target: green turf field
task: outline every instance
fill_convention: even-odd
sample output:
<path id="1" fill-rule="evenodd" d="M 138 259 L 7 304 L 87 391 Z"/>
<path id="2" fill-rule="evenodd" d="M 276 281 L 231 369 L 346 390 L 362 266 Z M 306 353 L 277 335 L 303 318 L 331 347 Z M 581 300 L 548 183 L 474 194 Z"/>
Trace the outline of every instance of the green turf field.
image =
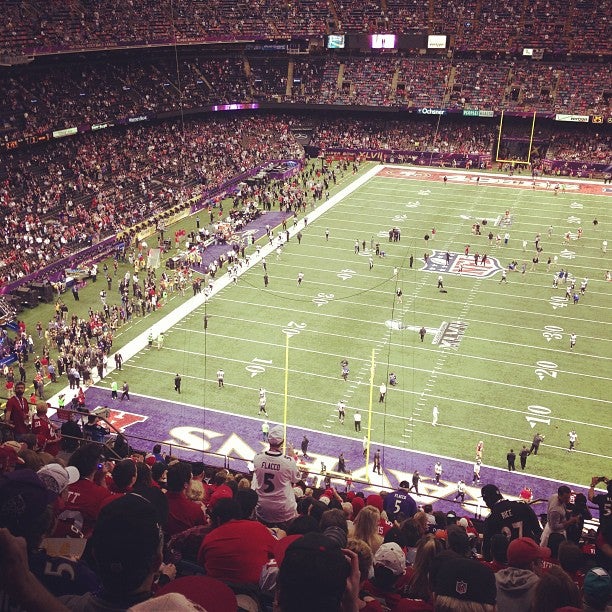
<path id="1" fill-rule="evenodd" d="M 508 448 L 518 451 L 538 431 L 546 436 L 537 462 L 539 475 L 580 483 L 587 476 L 611 471 L 612 361 L 610 284 L 604 280 L 611 263 L 601 248 L 610 224 L 607 197 L 469 184 L 456 184 L 375 176 L 308 225 L 300 245 L 293 237 L 279 258 L 275 252 L 266 257 L 271 285 L 264 289 L 262 264 L 258 264 L 167 332 L 163 351 L 143 351 L 123 366 L 133 392 L 176 400 L 172 382 L 176 371 L 183 375 L 183 401 L 256 417 L 259 387 L 267 389 L 269 418 L 282 421 L 286 387 L 288 422 L 310 428 L 362 437 L 353 431 L 353 410 L 360 409 L 365 430 L 371 404 L 372 438 L 379 442 L 473 461 L 477 440 L 484 440 L 484 463 L 504 467 Z M 462 253 L 469 243 L 471 251 L 497 258 L 502 267 L 516 259 L 520 271 L 508 273 L 508 284 L 500 283 L 501 271 L 486 279 L 442 272 L 445 294 L 437 290 L 438 271 L 422 271 L 424 252 Z M 569 268 L 579 290 L 581 279 L 588 277 L 588 289 L 577 305 L 565 300 L 565 285 L 552 289 L 553 272 Z M 164 311 L 122 330 L 114 347 L 149 328 Z M 379 403 L 378 385 L 394 371 L 400 384 L 389 388 L 385 402 Z M 509 245 L 489 245 L 488 231 L 510 235 Z M 536 233 L 542 233 L 540 263 L 531 271 Z M 343 398 L 348 406 L 345 425 L 338 423 L 336 405 Z M 578 435 L 577 452 L 568 454 L 568 432 L 574 428 Z M 585 228 L 582 237 L 563 245 L 565 232 Z M 401 229 L 401 242 L 388 242 L 388 230 L 395 226 Z M 351 371 L 346 383 L 341 377 L 340 360 L 348 359 Z M 481 236 L 472 235 L 472 224 L 488 219 Z M 217 388 L 216 371 L 225 370 L 225 389 Z M 439 405 L 439 426 L 431 427 L 433 405 Z M 369 248 L 378 241 L 386 257 L 376 257 Z M 354 241 L 366 241 L 366 252 L 354 253 Z M 509 210 L 508 227 L 494 226 Z M 577 334 L 576 347 L 570 351 L 569 333 Z M 547 273 L 547 256 L 558 258 Z M 423 237 L 436 227 L 435 237 L 426 242 Z M 422 343 L 418 331 L 423 325 L 428 331 Z M 182 303 L 185 299 L 175 295 L 169 305 Z M 41 316 L 36 310 L 26 315 L 34 321 Z M 305 274 L 302 285 L 297 287 L 298 272 Z M 395 294 L 398 286 L 403 290 L 401 303 Z M 348 175 L 338 190 L 354 178 Z M 375 369 L 371 386 L 371 361 Z"/>

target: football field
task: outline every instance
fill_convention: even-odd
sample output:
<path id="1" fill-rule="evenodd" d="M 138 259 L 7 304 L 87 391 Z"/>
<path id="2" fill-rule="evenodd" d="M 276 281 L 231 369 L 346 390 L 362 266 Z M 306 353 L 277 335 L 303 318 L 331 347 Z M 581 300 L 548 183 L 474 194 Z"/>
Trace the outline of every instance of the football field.
<path id="1" fill-rule="evenodd" d="M 142 351 L 123 365 L 133 390 L 158 398 L 176 399 L 172 382 L 177 371 L 182 375 L 182 402 L 257 418 L 260 388 L 266 389 L 268 417 L 307 429 L 362 438 L 368 431 L 374 443 L 474 461 L 477 442 L 484 441 L 483 463 L 504 468 L 507 450 L 529 446 L 536 432 L 545 436 L 538 456 L 527 459 L 530 473 L 571 482 L 586 482 L 595 474 L 610 475 L 612 418 L 612 360 L 610 283 L 605 279 L 610 262 L 602 246 L 610 226 L 609 198 L 599 185 L 566 181 L 559 190 L 543 181 L 533 189 L 529 178 L 473 174 L 443 171 L 380 166 L 358 174 L 354 182 L 311 215 L 299 242 L 294 234 L 281 250 L 262 248 L 270 284 L 265 288 L 263 262 L 259 262 L 165 332 L 164 350 Z M 568 432 L 577 431 L 576 451 L 568 453 Z M 346 423 L 338 421 L 337 403 L 346 402 Z M 353 430 L 354 412 L 362 414 L 362 432 Z M 553 276 L 569 270 L 569 282 L 563 277 L 553 288 Z M 217 370 L 224 369 L 226 386 L 218 388 Z M 341 375 L 343 359 L 349 362 L 346 382 Z M 381 402 L 379 386 L 385 381 L 389 389 Z M 399 241 L 388 239 L 393 227 L 400 231 Z M 437 426 L 431 425 L 434 405 L 439 411 Z M 390 373 L 396 374 L 398 385 L 388 385 Z M 576 334 L 575 347 L 570 347 L 570 334 Z M 585 277 L 588 281 L 583 295 L 580 290 Z M 571 300 L 565 298 L 574 281 Z M 110 386 L 110 376 L 99 384 Z"/>

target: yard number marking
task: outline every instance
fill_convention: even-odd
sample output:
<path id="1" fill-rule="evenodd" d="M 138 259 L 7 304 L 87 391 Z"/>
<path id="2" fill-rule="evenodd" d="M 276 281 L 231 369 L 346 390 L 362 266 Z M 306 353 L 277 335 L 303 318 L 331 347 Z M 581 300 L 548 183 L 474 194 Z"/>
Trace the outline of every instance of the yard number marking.
<path id="1" fill-rule="evenodd" d="M 316 297 L 313 299 L 313 303 L 317 305 L 317 307 L 327 304 L 334 298 L 334 294 L 318 293 Z"/>
<path id="2" fill-rule="evenodd" d="M 349 279 L 353 277 L 353 276 L 358 273 L 351 269 L 343 269 L 336 275 L 344 281 Z"/>
<path id="3" fill-rule="evenodd" d="M 285 325 L 282 329 L 283 333 L 290 337 L 294 336 L 300 333 L 304 329 L 306 328 L 306 323 L 298 323 L 291 321 Z"/>
<path id="4" fill-rule="evenodd" d="M 544 327 L 543 337 L 549 342 L 553 339 L 557 340 L 561 340 L 563 337 L 563 328 L 557 326 L 549 325 Z"/>
<path id="5" fill-rule="evenodd" d="M 253 377 L 264 372 L 265 372 L 265 368 L 262 364 L 271 365 L 273 360 L 267 360 L 258 358 L 254 358 L 249 365 L 245 368 L 251 375 Z"/>
<path id="6" fill-rule="evenodd" d="M 530 405 L 527 409 L 530 414 L 524 418 L 529 422 L 532 429 L 535 427 L 536 423 L 542 423 L 550 426 L 550 418 L 543 418 L 551 413 L 550 409 L 542 406 L 536 405 Z M 532 416 L 537 415 L 539 416 Z"/>
<path id="7" fill-rule="evenodd" d="M 567 301 L 564 297 L 558 296 L 552 296 L 549 301 L 549 302 L 554 310 L 555 309 L 567 307 Z"/>
<path id="8" fill-rule="evenodd" d="M 555 363 L 547 361 L 539 361 L 535 364 L 539 367 L 535 369 L 535 373 L 538 378 L 542 381 L 547 375 L 553 378 L 557 378 L 558 372 L 558 367 Z"/>

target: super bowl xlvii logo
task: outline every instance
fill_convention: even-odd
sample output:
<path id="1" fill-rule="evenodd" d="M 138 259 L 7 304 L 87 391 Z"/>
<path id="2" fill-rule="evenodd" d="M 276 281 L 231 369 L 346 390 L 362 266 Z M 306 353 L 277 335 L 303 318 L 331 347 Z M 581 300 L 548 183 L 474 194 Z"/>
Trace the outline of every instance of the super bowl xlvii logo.
<path id="1" fill-rule="evenodd" d="M 493 257 L 476 255 L 467 255 L 435 250 L 429 257 L 427 262 L 421 270 L 439 273 L 454 274 L 477 278 L 485 278 L 494 276 L 502 268 L 497 259 Z"/>

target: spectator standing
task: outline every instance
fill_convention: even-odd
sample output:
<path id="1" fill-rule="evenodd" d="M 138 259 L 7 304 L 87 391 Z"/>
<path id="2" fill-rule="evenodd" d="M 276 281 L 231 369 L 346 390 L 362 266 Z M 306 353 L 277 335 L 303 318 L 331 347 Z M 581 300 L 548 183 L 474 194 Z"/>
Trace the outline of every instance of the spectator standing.
<path id="1" fill-rule="evenodd" d="M 529 537 L 534 541 L 539 540 L 542 530 L 538 519 L 531 506 L 522 502 L 506 500 L 502 496 L 497 486 L 493 484 L 487 484 L 482 487 L 481 494 L 486 505 L 491 511 L 489 515 L 485 520 L 483 528 L 483 543 L 482 550 L 484 558 L 489 562 L 492 558 L 491 544 L 494 534 L 504 534 L 510 542 L 520 537 Z"/>
<path id="2" fill-rule="evenodd" d="M 337 543 L 323 534 L 315 533 L 308 533 L 290 544 L 285 552 L 279 571 L 277 600 L 278 612 L 287 612 L 324 610 L 333 611 L 342 609 L 343 598 L 347 603 L 347 609 L 358 610 L 357 600 L 359 587 L 359 566 L 357 554 L 351 551 L 343 552 Z M 306 583 L 309 588 L 302 588 Z"/>
<path id="3" fill-rule="evenodd" d="M 55 457 L 58 453 L 60 449 L 60 438 L 58 435 L 59 426 L 51 422 L 47 415 L 48 407 L 45 401 L 39 401 L 36 406 L 36 413 L 32 419 L 32 432 L 36 437 L 37 445 L 40 450 L 48 453 Z"/>
<path id="4" fill-rule="evenodd" d="M 600 524 L 597 532 L 596 549 L 597 562 L 605 568 L 609 570 L 612 566 L 612 481 L 604 477 L 592 477 L 591 484 L 588 493 L 588 500 L 598 506 L 599 510 L 599 518 Z M 607 486 L 607 492 L 602 494 L 595 494 L 595 488 L 599 482 L 605 482 Z"/>
<path id="5" fill-rule="evenodd" d="M 256 509 L 256 517 L 265 524 L 283 526 L 297 515 L 297 507 L 293 484 L 299 480 L 299 472 L 293 457 L 293 449 L 288 446 L 285 454 L 282 450 L 284 439 L 283 427 L 277 425 L 270 429 L 268 436 L 269 450 L 257 454 L 253 459 L 254 469 L 252 488 L 258 493 L 258 501 Z"/>
<path id="6" fill-rule="evenodd" d="M 567 518 L 567 508 L 571 495 L 571 489 L 565 485 L 561 485 L 558 489 L 557 493 L 551 496 L 548 503 L 547 514 L 547 522 L 542 534 L 540 541 L 541 546 L 546 546 L 548 542 L 549 536 L 553 533 L 561 534 L 565 539 L 566 535 L 566 528 L 578 522 L 578 516 Z"/>
<path id="7" fill-rule="evenodd" d="M 8 399 L 6 406 L 4 418 L 6 422 L 11 429 L 16 440 L 20 441 L 24 440 L 30 434 L 30 424 L 29 405 L 28 400 L 24 397 L 25 389 L 25 383 L 17 382 L 14 389 L 14 395 Z"/>
<path id="8" fill-rule="evenodd" d="M 388 516 L 389 520 L 393 521 L 398 513 L 402 513 L 405 518 L 411 518 L 417 511 L 417 505 L 415 501 L 409 494 L 410 488 L 409 482 L 404 480 L 399 483 L 399 488 L 391 493 L 387 494 L 384 498 L 383 506 Z"/>

